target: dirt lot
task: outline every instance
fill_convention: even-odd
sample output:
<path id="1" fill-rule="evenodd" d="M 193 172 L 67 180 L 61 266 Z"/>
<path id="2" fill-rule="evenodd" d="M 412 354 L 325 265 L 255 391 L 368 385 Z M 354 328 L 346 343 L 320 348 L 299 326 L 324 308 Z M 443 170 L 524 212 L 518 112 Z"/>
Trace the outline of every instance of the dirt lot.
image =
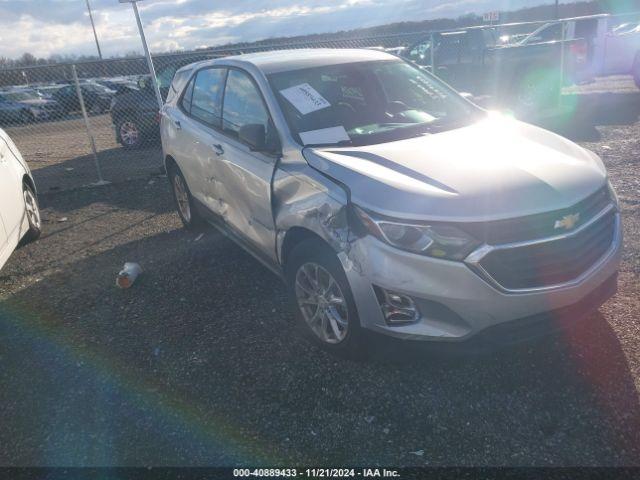
<path id="1" fill-rule="evenodd" d="M 46 192 L 73 189 L 94 183 L 98 180 L 94 157 L 84 121 L 78 113 L 67 118 L 53 121 L 43 121 L 25 125 L 15 125 L 5 129 L 18 147 L 32 170 L 41 192 Z M 89 116 L 90 129 L 94 137 L 103 179 L 113 182 L 118 182 L 157 174 L 162 158 L 159 142 L 150 142 L 140 149 L 135 151 L 124 150 L 116 140 L 109 113 Z"/>
<path id="2" fill-rule="evenodd" d="M 628 87 L 628 79 L 614 79 L 610 86 L 590 87 L 571 96 L 575 111 L 554 127 L 603 156 L 621 199 L 626 239 L 619 293 L 596 313 L 563 336 L 496 354 L 457 358 L 435 356 L 423 348 L 389 347 L 366 362 L 340 361 L 311 346 L 291 332 L 291 312 L 283 287 L 274 276 L 227 239 L 210 230 L 190 234 L 181 228 L 164 178 L 138 180 L 105 187 L 42 195 L 46 228 L 41 240 L 16 252 L 0 275 L 0 452 L 1 465 L 228 465 L 232 464 L 309 465 L 640 465 L 640 176 L 640 93 Z M 125 261 L 139 261 L 146 272 L 131 290 L 121 291 L 114 286 L 115 275 Z"/>

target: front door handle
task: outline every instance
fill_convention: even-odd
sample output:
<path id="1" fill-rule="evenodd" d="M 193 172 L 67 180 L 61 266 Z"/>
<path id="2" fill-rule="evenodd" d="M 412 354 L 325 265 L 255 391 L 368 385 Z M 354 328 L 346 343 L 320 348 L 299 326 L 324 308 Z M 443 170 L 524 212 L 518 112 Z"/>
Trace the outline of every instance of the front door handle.
<path id="1" fill-rule="evenodd" d="M 182 128 L 181 126 L 181 122 L 178 120 L 174 120 L 174 124 L 177 130 L 181 130 Z"/>
<path id="2" fill-rule="evenodd" d="M 220 156 L 224 154 L 224 150 L 221 144 L 213 144 L 212 147 L 216 155 Z"/>

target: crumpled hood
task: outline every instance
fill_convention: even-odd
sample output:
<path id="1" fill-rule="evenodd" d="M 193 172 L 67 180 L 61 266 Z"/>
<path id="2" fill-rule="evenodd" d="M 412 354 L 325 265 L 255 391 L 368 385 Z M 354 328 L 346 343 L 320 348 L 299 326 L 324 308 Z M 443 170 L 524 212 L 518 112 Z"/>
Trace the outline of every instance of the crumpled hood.
<path id="1" fill-rule="evenodd" d="M 305 157 L 311 166 L 347 186 L 353 202 L 362 207 L 384 215 L 400 218 L 467 221 L 490 220 L 540 213 L 569 207 L 593 193 L 604 185 L 606 178 L 604 166 L 597 156 L 568 140 L 543 129 L 491 113 L 488 118 L 466 127 L 410 139 L 363 147 L 309 148 L 304 150 Z"/>

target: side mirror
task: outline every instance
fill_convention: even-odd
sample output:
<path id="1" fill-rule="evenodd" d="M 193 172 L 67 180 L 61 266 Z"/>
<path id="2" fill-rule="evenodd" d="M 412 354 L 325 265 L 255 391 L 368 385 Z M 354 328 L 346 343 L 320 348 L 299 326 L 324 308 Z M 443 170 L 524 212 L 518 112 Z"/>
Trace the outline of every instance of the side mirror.
<path id="1" fill-rule="evenodd" d="M 240 141 L 247 144 L 253 150 L 258 151 L 262 151 L 266 150 L 267 143 L 266 140 L 266 132 L 263 124 L 247 124 L 241 126 L 238 133 Z"/>

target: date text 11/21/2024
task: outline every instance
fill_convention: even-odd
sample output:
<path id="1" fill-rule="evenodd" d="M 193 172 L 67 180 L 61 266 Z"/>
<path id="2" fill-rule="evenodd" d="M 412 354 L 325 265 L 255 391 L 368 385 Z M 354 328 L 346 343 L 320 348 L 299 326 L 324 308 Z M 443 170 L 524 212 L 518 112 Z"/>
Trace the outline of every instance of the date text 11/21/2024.
<path id="1" fill-rule="evenodd" d="M 326 478 L 354 478 L 358 477 L 369 478 L 398 478 L 402 475 L 396 470 L 383 468 L 363 468 L 359 469 L 347 468 L 308 468 L 304 469 L 288 468 L 265 468 L 252 469 L 245 468 L 241 469 L 233 469 L 233 477 L 256 477 L 260 478 L 269 477 L 283 477 Z"/>

